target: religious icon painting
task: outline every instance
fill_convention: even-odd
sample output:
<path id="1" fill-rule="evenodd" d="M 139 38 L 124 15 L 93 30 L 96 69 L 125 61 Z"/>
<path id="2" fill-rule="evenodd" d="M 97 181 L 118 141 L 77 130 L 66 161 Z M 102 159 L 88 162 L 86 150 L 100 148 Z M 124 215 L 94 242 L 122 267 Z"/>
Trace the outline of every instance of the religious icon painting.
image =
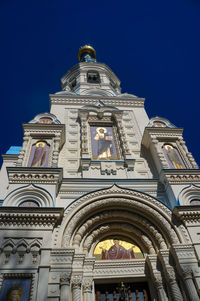
<path id="1" fill-rule="evenodd" d="M 91 135 L 92 155 L 93 159 L 102 160 L 118 160 L 118 158 L 115 141 L 113 133 L 113 127 L 111 126 L 91 126 Z"/>
<path id="2" fill-rule="evenodd" d="M 32 147 L 29 162 L 28 166 L 31 167 L 47 167 L 48 163 L 49 147 L 49 146 L 46 142 L 42 141 L 38 141 L 36 144 L 32 145 Z"/>
<path id="3" fill-rule="evenodd" d="M 3 283 L 0 294 L 0 300 L 3 301 L 29 301 L 30 299 L 31 282 L 31 278 L 5 278 L 3 282 Z"/>
<path id="4" fill-rule="evenodd" d="M 143 255 L 139 247 L 130 243 L 125 241 L 119 240 L 116 237 L 115 239 L 111 239 L 102 241 L 98 243 L 94 251 L 94 255 L 97 260 L 109 260 L 128 259 L 139 259 L 143 258 Z"/>
<path id="5" fill-rule="evenodd" d="M 185 168 L 185 166 L 176 148 L 169 144 L 165 144 L 163 147 L 163 151 L 170 168 L 181 169 Z"/>

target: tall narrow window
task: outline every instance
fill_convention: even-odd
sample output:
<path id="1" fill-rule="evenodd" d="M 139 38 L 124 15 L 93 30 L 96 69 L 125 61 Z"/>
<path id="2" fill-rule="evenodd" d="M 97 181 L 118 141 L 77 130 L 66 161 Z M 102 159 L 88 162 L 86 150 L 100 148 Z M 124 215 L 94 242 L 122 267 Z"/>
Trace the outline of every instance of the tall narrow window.
<path id="1" fill-rule="evenodd" d="M 36 144 L 32 145 L 32 149 L 31 152 L 28 166 L 31 167 L 47 167 L 48 163 L 49 147 L 49 146 L 46 142 L 42 141 L 38 141 Z"/>
<path id="2" fill-rule="evenodd" d="M 185 166 L 176 148 L 169 144 L 165 144 L 163 147 L 163 151 L 170 168 L 181 169 L 185 168 Z"/>

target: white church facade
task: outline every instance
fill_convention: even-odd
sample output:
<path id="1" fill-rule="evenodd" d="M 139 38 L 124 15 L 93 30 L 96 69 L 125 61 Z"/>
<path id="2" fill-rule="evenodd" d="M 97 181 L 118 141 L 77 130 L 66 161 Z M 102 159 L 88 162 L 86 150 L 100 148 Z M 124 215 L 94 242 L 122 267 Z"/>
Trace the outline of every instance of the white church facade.
<path id="1" fill-rule="evenodd" d="M 40 114 L 28 123 L 23 125 L 23 147 L 11 147 L 3 157 L 3 163 L 0 173 L 1 188 L 0 193 L 1 206 L 0 211 L 0 300 L 41 301 L 185 301 L 200 301 L 200 170 L 192 155 L 188 150 L 182 135 L 184 130 L 173 125 L 166 118 L 154 117 L 149 120 L 144 107 L 144 99 L 131 94 L 121 93 L 120 81 L 108 66 L 96 61 L 96 52 L 91 46 L 85 45 L 78 50 L 79 63 L 70 69 L 61 79 L 61 91 L 50 96 L 50 112 Z"/>

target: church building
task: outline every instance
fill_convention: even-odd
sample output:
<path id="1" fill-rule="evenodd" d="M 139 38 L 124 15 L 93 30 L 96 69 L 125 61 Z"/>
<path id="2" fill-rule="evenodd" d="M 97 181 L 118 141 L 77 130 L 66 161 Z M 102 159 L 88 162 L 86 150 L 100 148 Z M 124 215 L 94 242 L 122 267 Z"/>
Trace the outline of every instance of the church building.
<path id="1" fill-rule="evenodd" d="M 0 174 L 0 301 L 171 301 L 200 301 L 200 169 L 189 151 L 183 138 L 183 128 L 178 128 L 165 118 L 159 117 L 148 118 L 144 105 L 145 99 L 134 95 L 121 92 L 120 81 L 108 66 L 97 61 L 95 49 L 88 44 L 79 49 L 78 56 L 79 62 L 68 71 L 61 79 L 61 91 L 50 95 L 50 112 L 42 113 L 36 116 L 28 123 L 23 123 L 23 142 L 21 147 L 12 146 L 3 157 L 3 162 Z"/>

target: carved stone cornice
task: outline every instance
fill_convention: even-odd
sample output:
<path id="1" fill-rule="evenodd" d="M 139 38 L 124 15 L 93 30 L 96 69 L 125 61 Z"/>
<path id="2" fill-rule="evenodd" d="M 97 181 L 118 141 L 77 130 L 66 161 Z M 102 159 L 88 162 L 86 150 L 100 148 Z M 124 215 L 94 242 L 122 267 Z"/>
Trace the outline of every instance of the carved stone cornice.
<path id="1" fill-rule="evenodd" d="M 69 266 L 71 269 L 72 264 L 72 260 L 74 255 L 74 249 L 64 249 L 60 248 L 62 249 L 53 249 L 51 252 L 51 257 L 50 261 L 52 266 L 57 266 L 65 268 Z"/>
<path id="2" fill-rule="evenodd" d="M 121 96 L 111 96 L 113 97 L 105 96 L 98 96 L 92 95 L 92 97 L 87 95 L 65 95 L 60 95 L 52 94 L 54 95 L 50 95 L 50 98 L 51 104 L 72 105 L 70 104 L 79 105 L 90 105 L 88 104 L 98 105 L 100 97 L 106 105 L 122 106 L 139 107 L 144 107 L 144 103 L 145 99 L 143 98 L 134 97 L 128 96 L 123 97 L 123 95 Z"/>
<path id="3" fill-rule="evenodd" d="M 160 179 L 165 185 L 166 183 L 173 184 L 181 184 L 196 183 L 200 183 L 200 169 L 162 169 L 160 173 Z"/>
<path id="4" fill-rule="evenodd" d="M 64 209 L 62 208 L 30 208 L 32 209 L 25 207 L 9 207 L 5 206 L 0 208 L 0 226 L 3 227 L 9 227 L 14 229 L 19 228 L 28 228 L 26 227 L 35 228 L 39 228 L 52 229 L 59 224 L 60 224 L 63 216 Z"/>
<path id="5" fill-rule="evenodd" d="M 193 206 L 178 206 L 174 208 L 173 213 L 179 219 L 184 222 L 186 226 L 190 225 L 196 225 L 194 226 L 200 225 L 200 205 L 197 205 Z"/>
<path id="6" fill-rule="evenodd" d="M 61 168 L 51 168 L 39 167 L 41 168 L 35 167 L 7 167 L 7 171 L 9 180 L 9 183 L 36 183 L 49 184 L 53 184 L 57 185 L 61 182 L 63 174 L 63 169 Z"/>
<path id="7" fill-rule="evenodd" d="M 47 124 L 33 123 L 29 123 L 27 124 L 23 124 L 23 129 L 24 133 L 28 134 L 28 133 L 32 136 L 36 137 L 41 135 L 45 135 L 45 137 L 50 137 L 57 136 L 58 132 L 60 136 L 60 147 L 64 144 L 65 140 L 65 125 L 63 124 Z"/>
<path id="8" fill-rule="evenodd" d="M 151 140 L 158 138 L 157 139 L 159 140 L 163 138 L 175 138 L 177 141 L 177 139 L 182 137 L 183 129 L 184 128 L 177 128 L 159 127 L 146 127 L 143 134 L 142 143 L 144 145 L 148 148 Z"/>
<path id="9" fill-rule="evenodd" d="M 98 279 L 106 276 L 107 277 L 126 277 L 130 276 L 131 277 L 135 276 L 140 277 L 144 277 L 145 273 L 145 259 L 139 259 L 141 260 L 134 259 L 132 260 L 126 261 L 116 260 L 108 261 L 110 260 L 102 261 L 96 261 L 94 267 L 94 278 Z"/>

